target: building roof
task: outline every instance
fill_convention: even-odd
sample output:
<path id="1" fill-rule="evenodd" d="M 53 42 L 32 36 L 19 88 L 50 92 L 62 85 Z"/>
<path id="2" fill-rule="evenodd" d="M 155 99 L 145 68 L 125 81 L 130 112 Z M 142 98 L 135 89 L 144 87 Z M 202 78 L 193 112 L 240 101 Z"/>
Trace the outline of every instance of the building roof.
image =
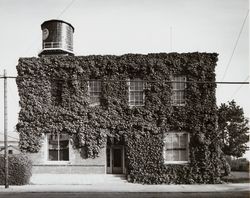
<path id="1" fill-rule="evenodd" d="M 19 133 L 15 132 L 9 132 L 8 135 L 8 141 L 13 141 L 11 142 L 15 141 L 18 142 L 19 140 Z M 0 132 L 0 142 L 3 141 L 4 141 L 4 133 L 2 132 Z"/>

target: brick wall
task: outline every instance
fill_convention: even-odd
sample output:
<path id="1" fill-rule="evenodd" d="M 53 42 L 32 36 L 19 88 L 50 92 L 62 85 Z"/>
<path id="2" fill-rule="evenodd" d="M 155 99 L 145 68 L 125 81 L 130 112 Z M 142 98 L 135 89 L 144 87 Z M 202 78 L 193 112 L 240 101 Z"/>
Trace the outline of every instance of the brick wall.
<path id="1" fill-rule="evenodd" d="M 39 152 L 37 153 L 30 153 L 28 154 L 32 160 L 33 162 L 33 171 L 32 169 L 33 174 L 44 173 L 63 173 L 68 174 L 72 173 L 93 174 L 103 174 L 107 171 L 105 171 L 106 161 L 106 148 L 101 149 L 99 156 L 94 159 L 89 158 L 85 159 L 81 156 L 81 149 L 77 149 L 73 148 L 71 142 L 69 145 L 69 161 L 48 161 L 48 155 L 47 140 L 45 136 L 43 139 L 42 146 Z"/>

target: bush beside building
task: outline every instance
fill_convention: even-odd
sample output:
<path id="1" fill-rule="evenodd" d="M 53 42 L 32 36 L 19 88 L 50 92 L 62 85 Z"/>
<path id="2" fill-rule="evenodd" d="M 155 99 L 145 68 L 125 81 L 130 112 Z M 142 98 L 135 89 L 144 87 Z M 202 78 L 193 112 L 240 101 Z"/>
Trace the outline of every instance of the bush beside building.
<path id="1" fill-rule="evenodd" d="M 9 155 L 9 175 L 8 182 L 9 180 L 9 185 L 24 185 L 29 183 L 30 178 L 32 174 L 32 163 L 28 156 L 21 154 L 12 154 L 14 155 Z M 0 155 L 0 185 L 4 185 L 5 183 L 5 164 L 4 155 Z"/>

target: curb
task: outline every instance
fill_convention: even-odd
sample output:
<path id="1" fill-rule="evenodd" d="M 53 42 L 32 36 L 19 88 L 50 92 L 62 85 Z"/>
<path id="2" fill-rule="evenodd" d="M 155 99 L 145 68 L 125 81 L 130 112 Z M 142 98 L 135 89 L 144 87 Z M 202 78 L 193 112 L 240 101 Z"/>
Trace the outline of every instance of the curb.
<path id="1" fill-rule="evenodd" d="M 250 192 L 250 183 L 241 183 L 239 184 L 225 184 L 213 185 L 215 184 L 207 185 L 153 185 L 131 184 L 110 184 L 76 185 L 35 185 L 15 186 L 11 186 L 7 189 L 4 188 L 4 186 L 0 186 L 0 193 L 26 192 L 34 193 L 37 192 L 52 192 L 50 193 L 59 192 L 110 192 L 108 193 L 135 192 L 159 193 L 182 192 L 191 193 L 200 192 L 198 193 L 205 192 Z"/>

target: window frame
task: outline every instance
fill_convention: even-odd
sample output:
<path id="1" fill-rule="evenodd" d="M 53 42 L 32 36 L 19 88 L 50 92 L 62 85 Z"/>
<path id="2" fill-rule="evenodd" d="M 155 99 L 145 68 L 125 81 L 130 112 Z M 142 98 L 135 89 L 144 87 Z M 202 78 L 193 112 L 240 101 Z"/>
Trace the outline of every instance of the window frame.
<path id="1" fill-rule="evenodd" d="M 186 96 L 187 80 L 187 76 L 183 75 L 180 75 L 176 76 L 172 76 L 171 79 L 172 83 L 171 84 L 172 88 L 171 103 L 172 106 L 185 106 L 186 104 Z M 175 88 L 176 85 L 177 84 L 183 84 L 179 82 L 181 81 L 179 80 L 175 80 L 175 78 L 184 78 L 185 83 L 184 81 L 183 85 L 184 83 L 184 88 L 180 89 L 181 88 Z M 182 103 L 182 99 L 178 100 L 174 98 L 174 94 L 176 93 L 183 93 L 183 103 Z M 181 101 L 180 103 L 175 102 L 177 101 Z M 173 83 L 177 83 L 175 84 Z"/>
<path id="2" fill-rule="evenodd" d="M 59 138 L 61 134 L 66 134 L 68 137 L 68 160 L 50 160 L 49 157 L 50 146 L 49 143 L 49 137 L 50 135 L 54 135 L 56 134 L 48 133 L 47 133 L 45 137 L 46 141 L 45 140 L 46 146 L 46 154 L 47 152 L 46 158 L 46 162 L 50 164 L 64 164 L 66 163 L 67 165 L 70 161 L 70 142 L 69 135 L 66 133 L 57 133 L 57 142 L 58 148 L 61 148 L 60 147 L 60 142 Z M 60 156 L 60 149 L 59 149 L 58 150 L 58 156 Z"/>
<path id="3" fill-rule="evenodd" d="M 127 79 L 128 91 L 128 101 L 129 107 L 140 107 L 145 106 L 145 82 L 144 80 L 139 78 L 134 78 L 136 79 Z M 131 100 L 131 92 L 138 93 L 142 93 L 142 104 L 136 104 L 135 105 L 136 101 L 137 100 Z M 142 82 L 142 90 L 131 90 L 131 82 Z M 133 102 L 134 104 L 132 104 L 130 103 Z"/>
<path id="4" fill-rule="evenodd" d="M 88 81 L 88 88 L 89 102 L 89 106 L 100 106 L 101 103 L 100 98 L 101 100 L 102 88 L 102 84 L 101 80 L 97 79 L 91 79 L 89 80 Z M 99 90 L 101 91 L 91 91 L 90 81 L 91 82 L 99 82 Z M 98 95 L 99 101 L 97 102 L 92 100 L 92 97 L 94 98 L 92 95 L 91 97 L 91 93 L 98 93 Z"/>
<path id="5" fill-rule="evenodd" d="M 189 150 L 190 138 L 190 134 L 188 132 L 184 131 L 169 131 L 164 133 L 163 142 L 164 146 L 163 144 L 163 158 L 164 164 L 185 164 L 189 163 Z M 166 160 L 165 156 L 166 154 L 165 152 L 166 148 L 165 148 L 166 146 L 165 139 L 167 134 L 179 134 L 184 135 L 182 134 L 187 134 L 186 151 L 185 149 L 186 153 L 187 157 L 186 155 L 187 160 L 177 161 L 170 160 Z M 180 140 L 178 137 L 179 144 L 180 146 Z M 174 150 L 172 145 L 172 151 Z M 173 145 L 173 142 L 172 143 Z"/>

